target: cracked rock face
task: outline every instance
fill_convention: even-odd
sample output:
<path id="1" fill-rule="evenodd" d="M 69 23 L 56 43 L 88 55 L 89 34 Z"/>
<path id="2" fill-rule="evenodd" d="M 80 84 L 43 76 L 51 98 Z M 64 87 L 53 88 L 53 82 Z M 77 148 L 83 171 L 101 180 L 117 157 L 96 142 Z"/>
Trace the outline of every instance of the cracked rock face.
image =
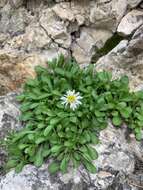
<path id="1" fill-rule="evenodd" d="M 122 75 L 126 75 L 129 77 L 130 81 L 130 86 L 132 90 L 142 90 L 143 88 L 143 79 L 142 75 L 143 71 L 143 50 L 143 25 L 141 25 L 136 31 L 132 37 L 130 41 L 126 40 L 122 40 L 115 48 L 106 55 L 102 57 L 97 61 L 97 65 L 96 69 L 99 71 L 104 70 L 112 71 L 114 77 L 116 78 Z"/>
<path id="2" fill-rule="evenodd" d="M 76 59 L 79 64 L 88 65 L 91 61 L 93 56 L 97 53 L 100 48 L 104 47 L 106 41 L 112 37 L 117 30 L 121 34 L 128 35 L 133 34 L 142 23 L 143 20 L 142 15 L 142 9 L 138 10 L 138 6 L 141 7 L 140 0 L 86 0 L 83 1 L 79 0 L 40 0 L 42 1 L 34 0 L 1 0 L 0 3 L 0 69 L 0 94 L 4 94 L 10 91 L 19 89 L 27 77 L 34 77 L 34 66 L 38 64 L 42 65 L 49 60 L 56 57 L 61 53 L 68 57 L 72 57 Z"/>
<path id="3" fill-rule="evenodd" d="M 97 168 L 97 174 L 90 174 L 81 167 L 77 170 L 69 169 L 68 173 L 64 175 L 60 173 L 53 175 L 51 175 L 48 171 L 49 160 L 40 168 L 30 165 L 25 166 L 21 173 L 17 174 L 12 170 L 3 176 L 1 173 L 0 182 L 0 190 L 51 190 L 73 190 L 77 189 L 82 190 L 86 189 L 93 190 L 105 190 L 109 189 L 112 190 L 119 189 L 119 187 L 124 190 L 137 190 L 130 184 L 132 178 L 132 183 L 139 183 L 138 175 L 134 174 L 133 173 L 135 169 L 136 162 L 135 155 L 140 159 L 141 158 L 139 153 L 143 152 L 141 143 L 137 143 L 135 139 L 131 139 L 128 143 L 125 136 L 126 132 L 126 126 L 123 126 L 122 129 L 117 129 L 109 123 L 109 127 L 101 132 L 99 137 L 101 143 L 95 146 L 99 154 L 99 158 L 96 160 L 94 162 Z M 7 134 L 13 129 L 17 130 L 21 129 L 22 125 L 17 119 L 20 113 L 19 108 L 19 104 L 15 101 L 16 94 L 13 93 L 6 96 L 2 96 L 0 99 L 0 138 L 2 139 L 6 138 Z M 1 154 L 0 164 L 1 168 L 4 163 L 6 155 L 4 150 L 0 149 L 0 156 Z M 142 174 L 139 175 L 142 176 Z"/>
<path id="4" fill-rule="evenodd" d="M 130 35 L 140 27 L 143 23 L 143 11 L 135 10 L 133 10 L 126 15 L 125 16 L 120 23 L 117 29 L 117 32 L 121 33 L 121 34 L 126 36 Z"/>

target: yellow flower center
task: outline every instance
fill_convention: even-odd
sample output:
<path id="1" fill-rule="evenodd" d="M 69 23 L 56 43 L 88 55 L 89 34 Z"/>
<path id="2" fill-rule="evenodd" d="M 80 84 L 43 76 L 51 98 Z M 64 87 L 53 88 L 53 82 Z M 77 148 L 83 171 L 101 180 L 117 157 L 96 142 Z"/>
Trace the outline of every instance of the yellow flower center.
<path id="1" fill-rule="evenodd" d="M 75 102 L 76 98 L 77 97 L 73 95 L 69 95 L 68 97 L 67 95 L 67 99 L 69 103 L 71 103 Z"/>

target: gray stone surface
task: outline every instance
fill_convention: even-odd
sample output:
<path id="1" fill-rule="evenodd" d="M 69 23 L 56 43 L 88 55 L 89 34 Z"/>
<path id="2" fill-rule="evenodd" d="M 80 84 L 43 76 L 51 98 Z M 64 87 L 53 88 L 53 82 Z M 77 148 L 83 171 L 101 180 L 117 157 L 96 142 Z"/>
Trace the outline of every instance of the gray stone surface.
<path id="1" fill-rule="evenodd" d="M 128 4 L 129 7 L 132 8 L 137 7 L 139 4 L 140 2 L 141 4 L 142 0 L 127 0 Z"/>
<path id="2" fill-rule="evenodd" d="M 3 94 L 9 91 L 14 90 L 20 87 L 27 77 L 34 77 L 34 67 L 37 63 L 43 65 L 43 63 L 57 56 L 62 53 L 66 56 L 73 56 L 81 64 L 88 64 L 94 54 L 97 47 L 99 48 L 103 47 L 107 39 L 112 36 L 112 28 L 115 29 L 113 21 L 111 18 L 111 24 L 105 28 L 102 28 L 103 24 L 96 26 L 98 19 L 98 17 L 95 23 L 91 17 L 92 9 L 100 3 L 95 1 L 90 1 L 87 3 L 81 3 L 81 1 L 66 2 L 56 3 L 56 4 L 49 1 L 39 1 L 35 0 L 29 1 L 18 0 L 6 1 L 2 0 L 0 6 L 0 16 L 1 14 L 0 23 L 0 68 L 1 66 L 0 75 L 0 94 Z M 100 6 L 101 14 L 103 13 L 102 6 L 103 6 L 107 13 L 110 21 L 110 15 L 109 4 L 102 2 Z M 106 18 L 102 17 L 102 23 L 106 22 Z M 92 14 L 93 18 L 94 14 Z"/>
<path id="3" fill-rule="evenodd" d="M 117 29 L 117 32 L 125 36 L 127 36 L 133 34 L 133 32 L 135 32 L 143 23 L 143 11 L 137 10 L 132 10 L 132 11 L 128 13 L 128 14 L 124 16 L 119 25 Z"/>
<path id="4" fill-rule="evenodd" d="M 142 34 L 143 29 L 143 25 L 141 25 L 136 31 L 132 37 L 130 41 L 126 40 L 121 41 L 115 48 L 106 55 L 102 57 L 97 61 L 97 65 L 96 69 L 99 71 L 104 70 L 112 71 L 113 75 L 115 78 L 121 76 L 121 75 L 125 75 L 129 76 L 130 80 L 130 86 L 132 90 L 142 89 L 143 80 L 142 76 L 143 70 L 143 51 L 142 53 L 143 45 L 143 32 Z"/>
<path id="5" fill-rule="evenodd" d="M 15 93 L 11 93 L 10 95 L 4 96 L 0 96 L 0 140 L 5 139 L 7 137 L 8 133 L 16 129 L 20 129 L 21 127 L 21 125 L 19 121 L 18 122 L 18 117 L 20 113 L 19 109 L 19 105 L 17 103 L 15 99 Z M 6 156 L 7 155 L 3 148 L 0 145 L 0 176 L 3 171 L 3 166 L 5 162 Z"/>
<path id="6" fill-rule="evenodd" d="M 62 53 L 67 57 L 68 56 L 75 58 L 80 64 L 85 65 L 89 64 L 95 54 L 98 54 L 98 50 L 103 47 L 108 39 L 109 39 L 118 31 L 120 35 L 127 36 L 131 34 L 134 34 L 143 22 L 142 14 L 142 10 L 137 7 L 142 2 L 139 0 L 87 0 L 71 0 L 56 0 L 58 1 L 50 0 L 0 0 L 0 67 L 2 68 L 0 71 L 0 89 L 3 89 L 3 93 L 0 92 L 1 95 L 12 90 L 17 90 L 25 80 L 28 77 L 34 76 L 34 67 L 37 63 L 43 65 L 43 63 L 57 56 Z M 130 57 L 133 57 L 130 53 Z M 120 59 L 118 61 L 120 65 Z"/>
<path id="7" fill-rule="evenodd" d="M 135 170 L 136 163 L 136 159 L 135 155 L 139 158 L 141 157 L 137 154 L 143 152 L 143 148 L 139 142 L 138 144 L 134 138 L 130 138 L 130 143 L 127 141 L 125 136 L 126 132 L 126 126 L 122 126 L 122 129 L 117 129 L 109 123 L 108 127 L 100 133 L 100 144 L 95 146 L 99 154 L 99 158 L 93 162 L 97 168 L 97 174 L 90 174 L 81 166 L 78 170 L 74 170 L 71 168 L 69 168 L 68 173 L 64 175 L 60 173 L 53 175 L 49 174 L 48 170 L 49 160 L 40 168 L 30 165 L 25 166 L 21 173 L 17 174 L 12 170 L 6 174 L 0 176 L 0 190 L 77 190 L 75 189 L 84 190 L 108 190 L 106 189 L 113 190 L 121 188 L 123 190 L 139 190 L 136 185 L 141 186 L 142 184 L 139 177 L 142 177 L 142 173 L 138 174 L 132 174 Z M 18 104 L 15 99 L 16 94 L 12 93 L 7 95 L 0 98 L 0 139 L 6 138 L 8 132 L 14 129 L 21 129 L 22 125 L 17 119 L 20 113 Z M 0 150 L 0 165 L 4 164 L 5 159 L 4 158 L 6 155 L 4 151 Z M 130 185 L 134 183 L 135 186 Z"/>

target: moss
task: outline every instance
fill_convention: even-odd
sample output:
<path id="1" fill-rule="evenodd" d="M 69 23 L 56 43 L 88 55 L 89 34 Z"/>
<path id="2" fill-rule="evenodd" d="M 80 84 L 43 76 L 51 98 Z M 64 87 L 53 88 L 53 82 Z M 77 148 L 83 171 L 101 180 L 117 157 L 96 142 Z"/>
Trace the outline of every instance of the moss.
<path id="1" fill-rule="evenodd" d="M 100 57 L 105 55 L 109 52 L 115 47 L 119 44 L 120 41 L 124 39 L 124 37 L 120 36 L 116 33 L 111 37 L 111 38 L 107 40 L 104 46 L 105 47 L 103 47 L 100 49 L 96 49 L 96 52 L 92 59 L 92 63 L 95 63 Z"/>

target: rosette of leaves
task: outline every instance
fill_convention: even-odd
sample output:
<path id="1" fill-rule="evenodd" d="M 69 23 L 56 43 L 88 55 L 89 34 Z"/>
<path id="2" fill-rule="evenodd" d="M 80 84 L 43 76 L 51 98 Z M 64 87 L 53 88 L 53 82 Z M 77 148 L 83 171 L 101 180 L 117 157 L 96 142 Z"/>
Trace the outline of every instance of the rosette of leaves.
<path id="1" fill-rule="evenodd" d="M 67 172 L 68 165 L 78 168 L 80 164 L 84 165 L 87 170 L 92 173 L 96 173 L 96 168 L 92 161 L 98 158 L 98 154 L 93 145 L 98 144 L 98 135 L 100 131 L 107 127 L 109 118 L 115 126 L 121 126 L 124 122 L 135 134 L 137 139 L 141 140 L 141 132 L 143 125 L 143 92 L 130 93 L 128 85 L 128 78 L 125 76 L 116 80 L 111 80 L 112 76 L 111 73 L 105 72 L 95 72 L 92 64 L 82 70 L 74 60 L 65 60 L 62 54 L 59 58 L 47 63 L 47 69 L 37 65 L 36 70 L 37 75 L 36 78 L 27 81 L 24 87 L 23 93 L 16 98 L 21 102 L 21 115 L 20 119 L 24 122 L 24 129 L 9 136 L 6 144 L 9 155 L 9 160 L 7 163 L 7 168 L 11 168 L 15 167 L 17 172 L 21 171 L 24 165 L 32 163 L 38 167 L 40 167 L 46 159 L 53 160 L 49 167 L 49 171 L 52 173 L 56 172 L 60 169 L 63 173 Z M 82 103 L 75 111 L 72 110 L 67 106 L 62 105 L 60 99 L 65 92 L 70 89 L 79 92 L 83 98 Z"/>

